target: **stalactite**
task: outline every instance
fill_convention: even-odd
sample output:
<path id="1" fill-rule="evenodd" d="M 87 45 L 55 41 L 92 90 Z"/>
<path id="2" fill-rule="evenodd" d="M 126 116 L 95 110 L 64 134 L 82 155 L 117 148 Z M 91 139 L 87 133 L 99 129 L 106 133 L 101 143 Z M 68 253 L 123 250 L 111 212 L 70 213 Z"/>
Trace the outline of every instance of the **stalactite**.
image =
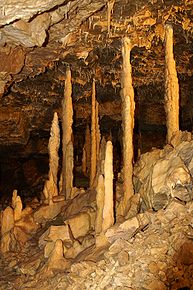
<path id="1" fill-rule="evenodd" d="M 58 116 L 56 112 L 55 111 L 54 115 L 51 128 L 50 137 L 48 146 L 49 154 L 49 170 L 48 179 L 45 183 L 44 189 L 43 191 L 45 198 L 49 200 L 49 203 L 52 203 L 52 197 L 58 195 L 58 189 L 57 185 L 58 179 L 57 181 L 58 169 L 58 165 L 59 159 L 58 152 L 60 144 L 60 131 L 58 121 Z"/>
<path id="2" fill-rule="evenodd" d="M 132 74 L 130 60 L 131 43 L 129 38 L 124 38 L 122 50 L 123 63 L 122 76 L 121 82 L 122 86 L 121 96 L 122 100 L 122 119 L 123 141 L 123 177 L 124 195 L 122 199 L 118 210 L 118 214 L 125 215 L 129 207 L 129 200 L 132 196 L 134 194 L 132 178 L 133 172 L 133 140 L 134 118 L 135 105 L 134 98 L 134 90 L 132 84 Z"/>
<path id="3" fill-rule="evenodd" d="M 67 68 L 66 72 L 65 87 L 64 96 L 62 104 L 62 127 L 63 131 L 62 146 L 63 155 L 62 172 L 62 193 L 67 199 L 66 195 L 68 191 L 68 195 L 69 197 L 69 192 L 72 188 L 72 183 L 70 182 L 70 184 L 67 183 L 68 175 L 70 176 L 70 180 L 73 175 L 73 164 L 70 157 L 68 159 L 67 152 L 71 151 L 67 148 L 72 140 L 72 130 L 73 116 L 72 95 L 71 72 L 70 68 Z"/>
<path id="4" fill-rule="evenodd" d="M 97 153 L 96 133 L 96 94 L 95 81 L 93 78 L 92 91 L 92 102 L 91 119 L 91 163 L 90 180 L 90 186 L 93 186 L 93 184 L 96 174 Z"/>
<path id="5" fill-rule="evenodd" d="M 172 135 L 176 132 L 179 131 L 179 85 L 178 81 L 176 67 L 173 52 L 173 29 L 171 25 L 166 25 L 165 30 L 165 105 L 167 124 L 167 142 L 170 143 Z"/>

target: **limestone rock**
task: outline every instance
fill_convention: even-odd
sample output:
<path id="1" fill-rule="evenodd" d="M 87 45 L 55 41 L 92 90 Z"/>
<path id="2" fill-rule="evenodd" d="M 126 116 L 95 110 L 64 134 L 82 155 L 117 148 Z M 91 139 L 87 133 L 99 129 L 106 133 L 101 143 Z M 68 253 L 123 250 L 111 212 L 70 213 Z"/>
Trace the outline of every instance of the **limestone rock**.
<path id="1" fill-rule="evenodd" d="M 7 233 L 13 229 L 14 225 L 14 213 L 12 208 L 11 207 L 7 207 L 3 212 L 2 214 L 1 225 L 1 233 L 2 237 L 5 233 Z"/>
<path id="2" fill-rule="evenodd" d="M 193 144 L 192 141 L 184 141 L 173 149 L 171 146 L 166 146 L 163 150 L 155 151 L 142 155 L 141 158 L 135 168 L 135 185 L 139 187 L 138 191 L 146 208 L 154 208 L 156 211 L 167 206 L 172 198 L 176 198 L 182 201 L 187 202 L 193 199 L 192 190 L 192 179 L 191 172 L 192 148 Z"/>
<path id="3" fill-rule="evenodd" d="M 47 231 L 45 231 L 39 239 L 39 246 L 40 248 L 44 246 L 48 242 L 55 242 L 56 240 L 60 240 L 69 246 L 70 245 L 72 245 L 72 240 L 70 235 L 69 228 L 67 225 L 57 226 L 53 226 L 53 225 L 49 227 Z"/>
<path id="4" fill-rule="evenodd" d="M 34 212 L 34 218 L 35 222 L 40 223 L 44 222 L 48 220 L 50 220 L 57 216 L 61 211 L 61 208 L 65 205 L 65 201 L 59 201 L 61 202 L 54 203 L 50 205 L 41 206 L 38 210 Z"/>
<path id="5" fill-rule="evenodd" d="M 83 212 L 76 215 L 65 221 L 66 224 L 69 225 L 72 232 L 74 238 L 76 239 L 87 234 L 91 227 L 91 223 L 89 214 Z"/>
<path id="6" fill-rule="evenodd" d="M 64 271 L 68 266 L 69 268 L 70 262 L 64 258 L 63 253 L 63 244 L 61 240 L 56 240 L 54 246 L 54 247 L 45 265 L 45 266 L 42 271 L 44 274 L 45 275 L 49 275 L 53 273 L 54 271 L 63 269 Z"/>

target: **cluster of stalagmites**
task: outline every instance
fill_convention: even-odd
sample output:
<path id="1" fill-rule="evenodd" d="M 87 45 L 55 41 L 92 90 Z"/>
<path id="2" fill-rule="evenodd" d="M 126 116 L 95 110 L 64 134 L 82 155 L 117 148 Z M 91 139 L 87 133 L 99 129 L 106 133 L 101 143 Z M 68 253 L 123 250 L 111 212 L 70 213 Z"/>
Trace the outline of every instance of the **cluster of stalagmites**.
<path id="1" fill-rule="evenodd" d="M 127 263 L 130 268 L 127 247 L 132 257 L 131 246 L 125 241 L 131 241 L 138 232 L 140 237 L 145 229 L 155 222 L 154 212 L 157 211 L 161 222 L 166 228 L 168 224 L 165 219 L 171 220 L 176 213 L 181 217 L 179 210 L 184 213 L 187 204 L 187 213 L 191 207 L 193 198 L 192 187 L 193 165 L 193 142 L 190 132 L 180 132 L 173 136 L 172 145 L 167 145 L 162 149 L 155 149 L 150 152 L 143 154 L 134 168 L 134 186 L 135 192 L 130 203 L 130 208 L 124 220 L 115 215 L 120 203 L 113 204 L 113 174 L 112 145 L 111 141 L 101 140 L 97 173 L 96 190 L 80 191 L 72 200 L 55 201 L 50 204 L 41 205 L 35 210 L 28 208 L 22 209 L 22 201 L 15 190 L 13 194 L 12 206 L 6 208 L 2 213 L 1 226 L 1 253 L 18 250 L 30 243 L 30 237 L 38 236 L 38 248 L 42 255 L 37 255 L 31 260 L 19 266 L 20 272 L 41 277 L 55 275 L 56 271 L 64 271 L 68 269 L 73 269 L 73 263 L 77 261 L 95 259 L 99 249 L 110 249 L 109 255 L 120 253 L 117 257 L 120 267 L 124 267 L 123 272 L 126 271 Z M 146 289 L 162 289 L 157 287 L 163 287 L 164 283 L 154 279 L 148 282 L 151 288 Z M 156 251 L 167 251 L 166 247 L 154 245 L 152 237 L 152 255 L 156 255 Z M 154 263 L 151 258 L 148 265 L 149 269 L 154 272 Z M 116 186 L 118 190 L 122 191 L 123 184 L 118 182 Z M 130 285 L 132 280 L 121 280 L 121 283 Z M 90 277 L 89 283 L 94 286 L 94 280 Z M 192 221 L 192 211 L 187 219 Z M 110 262 L 111 269 L 116 277 L 113 266 Z M 150 278 L 155 272 L 146 275 Z M 152 228 L 153 233 L 157 234 L 156 229 Z M 170 238 L 167 232 L 167 244 Z M 185 241 L 183 237 L 180 246 Z M 175 217 L 176 224 L 179 222 Z M 167 215 L 164 217 L 164 210 Z M 113 223 L 116 217 L 117 222 Z M 143 251 L 148 252 L 148 248 Z M 145 238 L 148 239 L 148 233 Z M 192 224 L 190 224 L 190 232 Z"/>
<path id="2" fill-rule="evenodd" d="M 177 81 L 173 74 L 175 67 L 171 46 L 171 27 L 166 28 L 166 42 L 169 41 L 166 46 L 166 65 L 167 69 L 166 80 L 166 105 L 170 114 L 168 114 L 168 140 L 170 144 L 162 150 L 154 150 L 141 156 L 133 171 L 133 136 L 135 103 L 134 102 L 134 91 L 132 85 L 130 58 L 131 44 L 129 39 L 125 38 L 123 42 L 123 71 L 122 76 L 123 130 L 123 170 L 121 176 L 121 183 L 117 182 L 115 193 L 113 189 L 113 146 L 111 140 L 101 139 L 98 116 L 98 105 L 96 98 L 95 80 L 93 80 L 92 97 L 91 132 L 88 125 L 86 130 L 85 143 L 83 150 L 82 167 L 83 173 L 90 176 L 90 186 L 89 190 L 73 188 L 73 135 L 72 128 L 73 118 L 71 72 L 67 67 L 64 97 L 62 105 L 62 148 L 63 154 L 61 175 L 58 181 L 58 174 L 60 135 L 57 112 L 54 114 L 49 143 L 49 174 L 43 190 L 44 198 L 41 205 L 33 211 L 29 206 L 23 209 L 21 200 L 15 190 L 13 194 L 12 206 L 8 207 L 3 211 L 1 221 L 1 252 L 5 253 L 20 248 L 29 242 L 30 238 L 41 228 L 41 234 L 38 243 L 39 248 L 43 251 L 44 261 L 38 269 L 38 273 L 48 275 L 57 270 L 64 270 L 70 267 L 73 259 L 89 256 L 87 250 L 91 248 L 94 253 L 100 248 L 107 247 L 116 240 L 135 235 L 136 231 L 145 228 L 148 223 L 146 216 L 143 211 L 150 209 L 159 210 L 167 207 L 173 198 L 185 203 L 192 201 L 193 153 L 193 142 L 190 133 L 179 131 L 178 121 L 174 127 L 170 119 L 179 115 L 176 96 L 171 95 L 173 85 L 177 86 Z M 175 112 L 171 113 L 175 105 Z"/>
<path id="3" fill-rule="evenodd" d="M 12 198 L 12 205 L 7 207 L 2 213 L 1 218 L 1 252 L 4 253 L 15 250 L 19 250 L 36 232 L 38 228 L 38 224 L 34 221 L 32 208 L 28 207 L 27 206 L 24 210 L 20 196 L 17 195 L 17 191 L 14 190 Z"/>

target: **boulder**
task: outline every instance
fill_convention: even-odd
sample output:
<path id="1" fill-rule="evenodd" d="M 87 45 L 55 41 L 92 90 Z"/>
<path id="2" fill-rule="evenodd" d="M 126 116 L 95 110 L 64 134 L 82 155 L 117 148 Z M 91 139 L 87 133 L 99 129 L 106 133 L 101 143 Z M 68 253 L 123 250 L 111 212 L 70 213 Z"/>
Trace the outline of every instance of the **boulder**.
<path id="1" fill-rule="evenodd" d="M 65 221 L 65 224 L 69 225 L 70 228 L 74 238 L 76 239 L 82 236 L 85 236 L 89 231 L 91 227 L 91 222 L 89 214 L 85 212 L 83 212 L 76 215 Z"/>
<path id="2" fill-rule="evenodd" d="M 60 240 L 69 246 L 72 245 L 72 238 L 71 238 L 69 229 L 68 225 L 63 225 L 61 226 L 50 226 L 42 235 L 39 239 L 39 247 L 41 248 L 45 246 L 46 244 L 51 242 L 52 243 L 57 242 L 55 241 Z M 48 246 L 47 247 L 48 252 L 49 250 L 48 248 L 52 246 L 50 245 Z"/>
<path id="3" fill-rule="evenodd" d="M 2 236 L 6 233 L 12 230 L 10 229 L 13 229 L 14 225 L 14 212 L 12 208 L 8 206 L 3 212 L 2 214 L 1 225 L 1 234 Z"/>
<path id="4" fill-rule="evenodd" d="M 34 218 L 35 222 L 40 223 L 40 224 L 49 220 L 51 220 L 57 216 L 61 211 L 62 207 L 65 205 L 65 201 L 59 201 L 61 202 L 57 202 L 50 205 L 41 206 L 34 214 Z"/>

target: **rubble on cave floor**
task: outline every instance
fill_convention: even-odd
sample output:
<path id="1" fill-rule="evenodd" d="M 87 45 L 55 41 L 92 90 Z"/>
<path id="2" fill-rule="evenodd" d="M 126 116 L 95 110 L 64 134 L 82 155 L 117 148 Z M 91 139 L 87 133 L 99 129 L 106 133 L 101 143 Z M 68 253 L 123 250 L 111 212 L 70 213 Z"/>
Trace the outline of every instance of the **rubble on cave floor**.
<path id="1" fill-rule="evenodd" d="M 136 193 L 132 199 L 130 209 L 125 219 L 117 219 L 114 225 L 105 231 L 106 244 L 100 247 L 96 246 L 95 224 L 97 207 L 96 202 L 96 191 L 90 189 L 86 191 L 76 189 L 76 196 L 71 200 L 65 201 L 59 196 L 55 197 L 52 204 L 40 204 L 33 209 L 29 207 L 23 209 L 16 191 L 13 195 L 12 204 L 6 210 L 8 218 L 1 218 L 1 246 L 6 245 L 10 249 L 1 254 L 0 263 L 0 289 L 84 289 L 147 289 L 151 290 L 176 289 L 192 289 L 193 281 L 193 212 L 192 189 L 192 175 L 193 140 L 175 140 L 173 147 L 168 145 L 162 150 L 154 150 L 141 156 L 134 170 L 135 178 L 135 187 Z M 116 186 L 121 193 L 121 182 Z"/>

